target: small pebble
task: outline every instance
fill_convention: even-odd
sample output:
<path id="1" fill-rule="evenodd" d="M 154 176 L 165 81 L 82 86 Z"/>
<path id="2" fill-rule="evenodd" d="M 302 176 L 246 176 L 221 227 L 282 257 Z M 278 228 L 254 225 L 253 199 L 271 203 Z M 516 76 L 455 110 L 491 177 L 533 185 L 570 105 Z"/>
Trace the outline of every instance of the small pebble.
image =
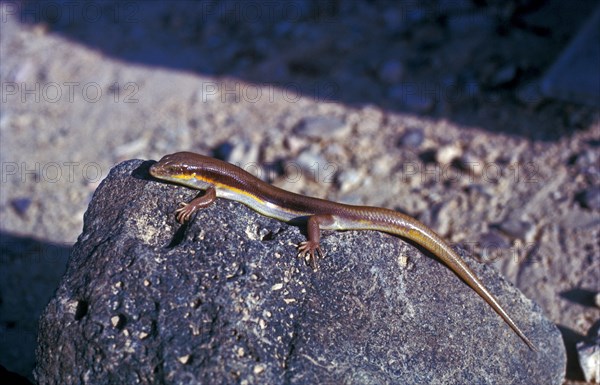
<path id="1" fill-rule="evenodd" d="M 227 160 L 232 152 L 234 148 L 234 145 L 230 142 L 225 142 L 217 146 L 213 151 L 213 155 L 218 158 L 223 160 Z"/>
<path id="2" fill-rule="evenodd" d="M 327 116 L 314 116 L 303 119 L 294 129 L 294 133 L 299 136 L 309 137 L 315 139 L 328 139 L 344 135 L 348 133 L 350 128 L 343 120 L 335 117 Z"/>
<path id="3" fill-rule="evenodd" d="M 213 150 L 214 156 L 230 163 L 238 165 L 242 168 L 249 165 L 254 165 L 258 164 L 259 156 L 259 148 L 255 143 L 244 139 L 235 139 L 223 143 Z"/>
<path id="4" fill-rule="evenodd" d="M 180 363 L 185 365 L 186 364 L 190 361 L 191 355 L 187 354 L 189 355 L 186 355 L 178 357 L 178 360 Z"/>
<path id="5" fill-rule="evenodd" d="M 462 170 L 466 171 L 468 178 L 478 177 L 482 175 L 484 170 L 484 162 L 480 159 L 469 153 L 465 153 L 461 157 L 457 159 L 456 165 Z"/>
<path id="6" fill-rule="evenodd" d="M 124 317 L 121 315 L 116 315 L 110 318 L 110 319 L 112 326 L 118 329 L 122 328 L 123 325 L 125 321 Z"/>
<path id="7" fill-rule="evenodd" d="M 283 287 L 283 283 L 278 283 L 274 284 L 271 288 L 271 290 L 276 291 L 278 291 L 282 289 Z"/>
<path id="8" fill-rule="evenodd" d="M 498 225 L 498 227 L 502 232 L 511 237 L 514 238 L 524 239 L 526 235 L 534 226 L 529 222 L 509 218 Z"/>
<path id="9" fill-rule="evenodd" d="M 600 210 L 600 187 L 595 186 L 582 191 L 577 194 L 576 199 L 583 207 L 594 210 Z"/>
<path id="10" fill-rule="evenodd" d="M 31 198 L 25 197 L 23 198 L 18 198 L 11 200 L 11 204 L 13 208 L 17 213 L 18 215 L 23 216 L 25 215 L 30 206 L 32 202 Z"/>
<path id="11" fill-rule="evenodd" d="M 354 188 L 359 185 L 365 176 L 357 170 L 353 169 L 348 169 L 350 170 L 345 170 L 339 173 L 336 178 L 342 192 L 346 192 Z"/>
<path id="12" fill-rule="evenodd" d="M 440 164 L 449 164 L 455 159 L 462 155 L 462 150 L 459 146 L 452 144 L 454 145 L 449 145 L 441 147 L 436 153 L 436 161 Z"/>
<path id="13" fill-rule="evenodd" d="M 399 144 L 404 147 L 414 148 L 419 147 L 423 143 L 424 139 L 424 134 L 422 129 L 418 128 L 410 128 L 400 137 Z"/>
<path id="14" fill-rule="evenodd" d="M 254 374 L 258 375 L 264 372 L 265 368 L 264 365 L 256 365 L 253 370 Z"/>
<path id="15" fill-rule="evenodd" d="M 479 253 L 480 253 L 484 261 L 492 261 L 505 258 L 510 249 L 511 244 L 500 234 L 497 231 L 493 230 L 491 231 L 480 235 L 478 245 L 480 249 Z"/>
<path id="16" fill-rule="evenodd" d="M 583 373 L 586 382 L 591 383 L 596 383 L 600 381 L 600 336 L 596 338 L 594 342 L 588 342 L 584 341 L 577 343 L 576 347 L 579 360 L 579 364 Z"/>
<path id="17" fill-rule="evenodd" d="M 576 158 L 574 162 L 577 166 L 584 168 L 590 166 L 596 166 L 600 161 L 600 156 L 596 150 L 589 149 L 577 154 L 576 153 Z"/>
<path id="18" fill-rule="evenodd" d="M 146 147 L 147 149 L 149 138 L 146 136 L 142 136 L 135 140 L 122 144 L 118 146 L 114 149 L 114 155 L 119 158 L 129 158 L 141 154 Z"/>
<path id="19" fill-rule="evenodd" d="M 483 249 L 488 248 L 508 248 L 512 245 L 503 236 L 496 231 L 493 230 L 488 232 L 481 234 L 479 238 L 479 242 Z"/>
<path id="20" fill-rule="evenodd" d="M 284 137 L 284 144 L 286 148 L 287 149 L 292 153 L 298 153 L 301 149 L 307 145 L 307 142 L 305 138 L 300 138 L 296 136 L 292 135 Z"/>
<path id="21" fill-rule="evenodd" d="M 324 171 L 328 164 L 327 160 L 319 154 L 312 152 L 315 150 L 307 149 L 298 155 L 298 156 L 291 166 L 299 166 L 305 177 L 320 182 L 332 182 L 323 179 L 330 174 Z M 300 171 L 289 165 L 286 165 L 286 172 L 293 171 Z M 299 175 L 287 175 L 293 177 Z"/>

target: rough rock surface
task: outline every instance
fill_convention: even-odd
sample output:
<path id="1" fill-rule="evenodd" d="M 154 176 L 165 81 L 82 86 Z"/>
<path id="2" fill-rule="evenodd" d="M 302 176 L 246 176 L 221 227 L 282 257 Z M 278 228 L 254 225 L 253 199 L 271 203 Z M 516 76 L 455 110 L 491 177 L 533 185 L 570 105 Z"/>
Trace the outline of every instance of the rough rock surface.
<path id="1" fill-rule="evenodd" d="M 188 201 L 196 194 L 191 190 L 150 180 L 146 171 L 151 162 L 129 161 L 116 166 L 97 190 L 85 216 L 85 223 L 59 288 L 40 321 L 35 378 L 42 384 L 159 384 L 204 383 L 277 384 L 345 383 L 350 384 L 560 384 L 565 376 L 565 351 L 559 330 L 543 316 L 539 308 L 493 270 L 466 257 L 471 266 L 539 348 L 537 353 L 528 349 L 487 304 L 443 265 L 397 237 L 375 232 L 341 232 L 325 234 L 321 243 L 327 254 L 316 273 L 295 256 L 295 244 L 304 239 L 301 229 L 259 215 L 239 204 L 222 200 L 201 212 L 187 225 L 177 225 L 172 211 L 180 201 Z"/>

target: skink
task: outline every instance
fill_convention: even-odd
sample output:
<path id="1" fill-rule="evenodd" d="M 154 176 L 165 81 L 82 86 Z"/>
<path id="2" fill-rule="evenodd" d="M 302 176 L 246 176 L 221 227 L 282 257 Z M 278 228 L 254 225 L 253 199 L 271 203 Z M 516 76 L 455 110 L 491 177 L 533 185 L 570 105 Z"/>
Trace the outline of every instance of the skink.
<path id="1" fill-rule="evenodd" d="M 383 208 L 342 204 L 292 193 L 268 184 L 232 164 L 206 156 L 188 152 L 178 152 L 164 157 L 150 167 L 150 174 L 155 178 L 186 186 L 193 189 L 204 190 L 204 194 L 197 197 L 189 203 L 180 203 L 180 207 L 176 211 L 176 217 L 179 222 L 185 222 L 198 210 L 209 206 L 219 197 L 243 203 L 260 214 L 290 223 L 306 223 L 308 239 L 298 246 L 299 252 L 306 256 L 314 269 L 316 269 L 316 257 L 323 257 L 323 252 L 320 246 L 320 230 L 376 230 L 396 235 L 414 241 L 435 255 L 459 276 L 493 308 L 522 340 L 533 350 L 537 350 L 491 293 L 462 259 L 440 236 L 423 224 L 415 219 L 395 211 Z"/>

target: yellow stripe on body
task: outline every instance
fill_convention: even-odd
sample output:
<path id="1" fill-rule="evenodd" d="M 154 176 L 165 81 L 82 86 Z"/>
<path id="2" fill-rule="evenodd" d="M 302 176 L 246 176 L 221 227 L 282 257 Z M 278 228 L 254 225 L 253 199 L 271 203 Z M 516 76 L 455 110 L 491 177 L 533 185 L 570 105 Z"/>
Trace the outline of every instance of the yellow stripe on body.
<path id="1" fill-rule="evenodd" d="M 171 176 L 175 179 L 185 181 L 193 179 L 212 185 L 216 188 L 217 196 L 223 198 L 239 202 L 247 206 L 263 215 L 283 221 L 287 221 L 300 216 L 310 215 L 309 214 L 292 210 L 286 208 L 265 200 L 260 197 L 245 190 L 237 188 L 202 175 L 192 174 L 179 174 Z M 190 185 L 186 183 L 184 185 Z"/>

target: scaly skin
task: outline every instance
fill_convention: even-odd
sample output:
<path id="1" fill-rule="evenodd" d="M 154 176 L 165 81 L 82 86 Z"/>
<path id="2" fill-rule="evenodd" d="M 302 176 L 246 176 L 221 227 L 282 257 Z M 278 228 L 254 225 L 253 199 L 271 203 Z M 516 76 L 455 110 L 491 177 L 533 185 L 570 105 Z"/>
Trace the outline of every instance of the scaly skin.
<path id="1" fill-rule="evenodd" d="M 414 241 L 435 255 L 459 276 L 493 308 L 513 330 L 532 350 L 538 351 L 504 309 L 463 260 L 440 236 L 416 219 L 388 209 L 375 207 L 347 205 L 316 198 L 308 197 L 283 190 L 264 182 L 236 166 L 210 157 L 188 152 L 179 152 L 164 157 L 150 168 L 150 174 L 156 178 L 204 191 L 204 195 L 198 196 L 189 203 L 181 203 L 176 213 L 178 222 L 186 222 L 195 211 L 210 205 L 219 197 L 240 202 L 263 215 L 291 223 L 306 223 L 307 227 L 308 240 L 299 244 L 299 252 L 308 255 L 311 266 L 316 269 L 316 258 L 324 256 L 319 244 L 321 230 L 376 230 L 396 235 Z"/>

